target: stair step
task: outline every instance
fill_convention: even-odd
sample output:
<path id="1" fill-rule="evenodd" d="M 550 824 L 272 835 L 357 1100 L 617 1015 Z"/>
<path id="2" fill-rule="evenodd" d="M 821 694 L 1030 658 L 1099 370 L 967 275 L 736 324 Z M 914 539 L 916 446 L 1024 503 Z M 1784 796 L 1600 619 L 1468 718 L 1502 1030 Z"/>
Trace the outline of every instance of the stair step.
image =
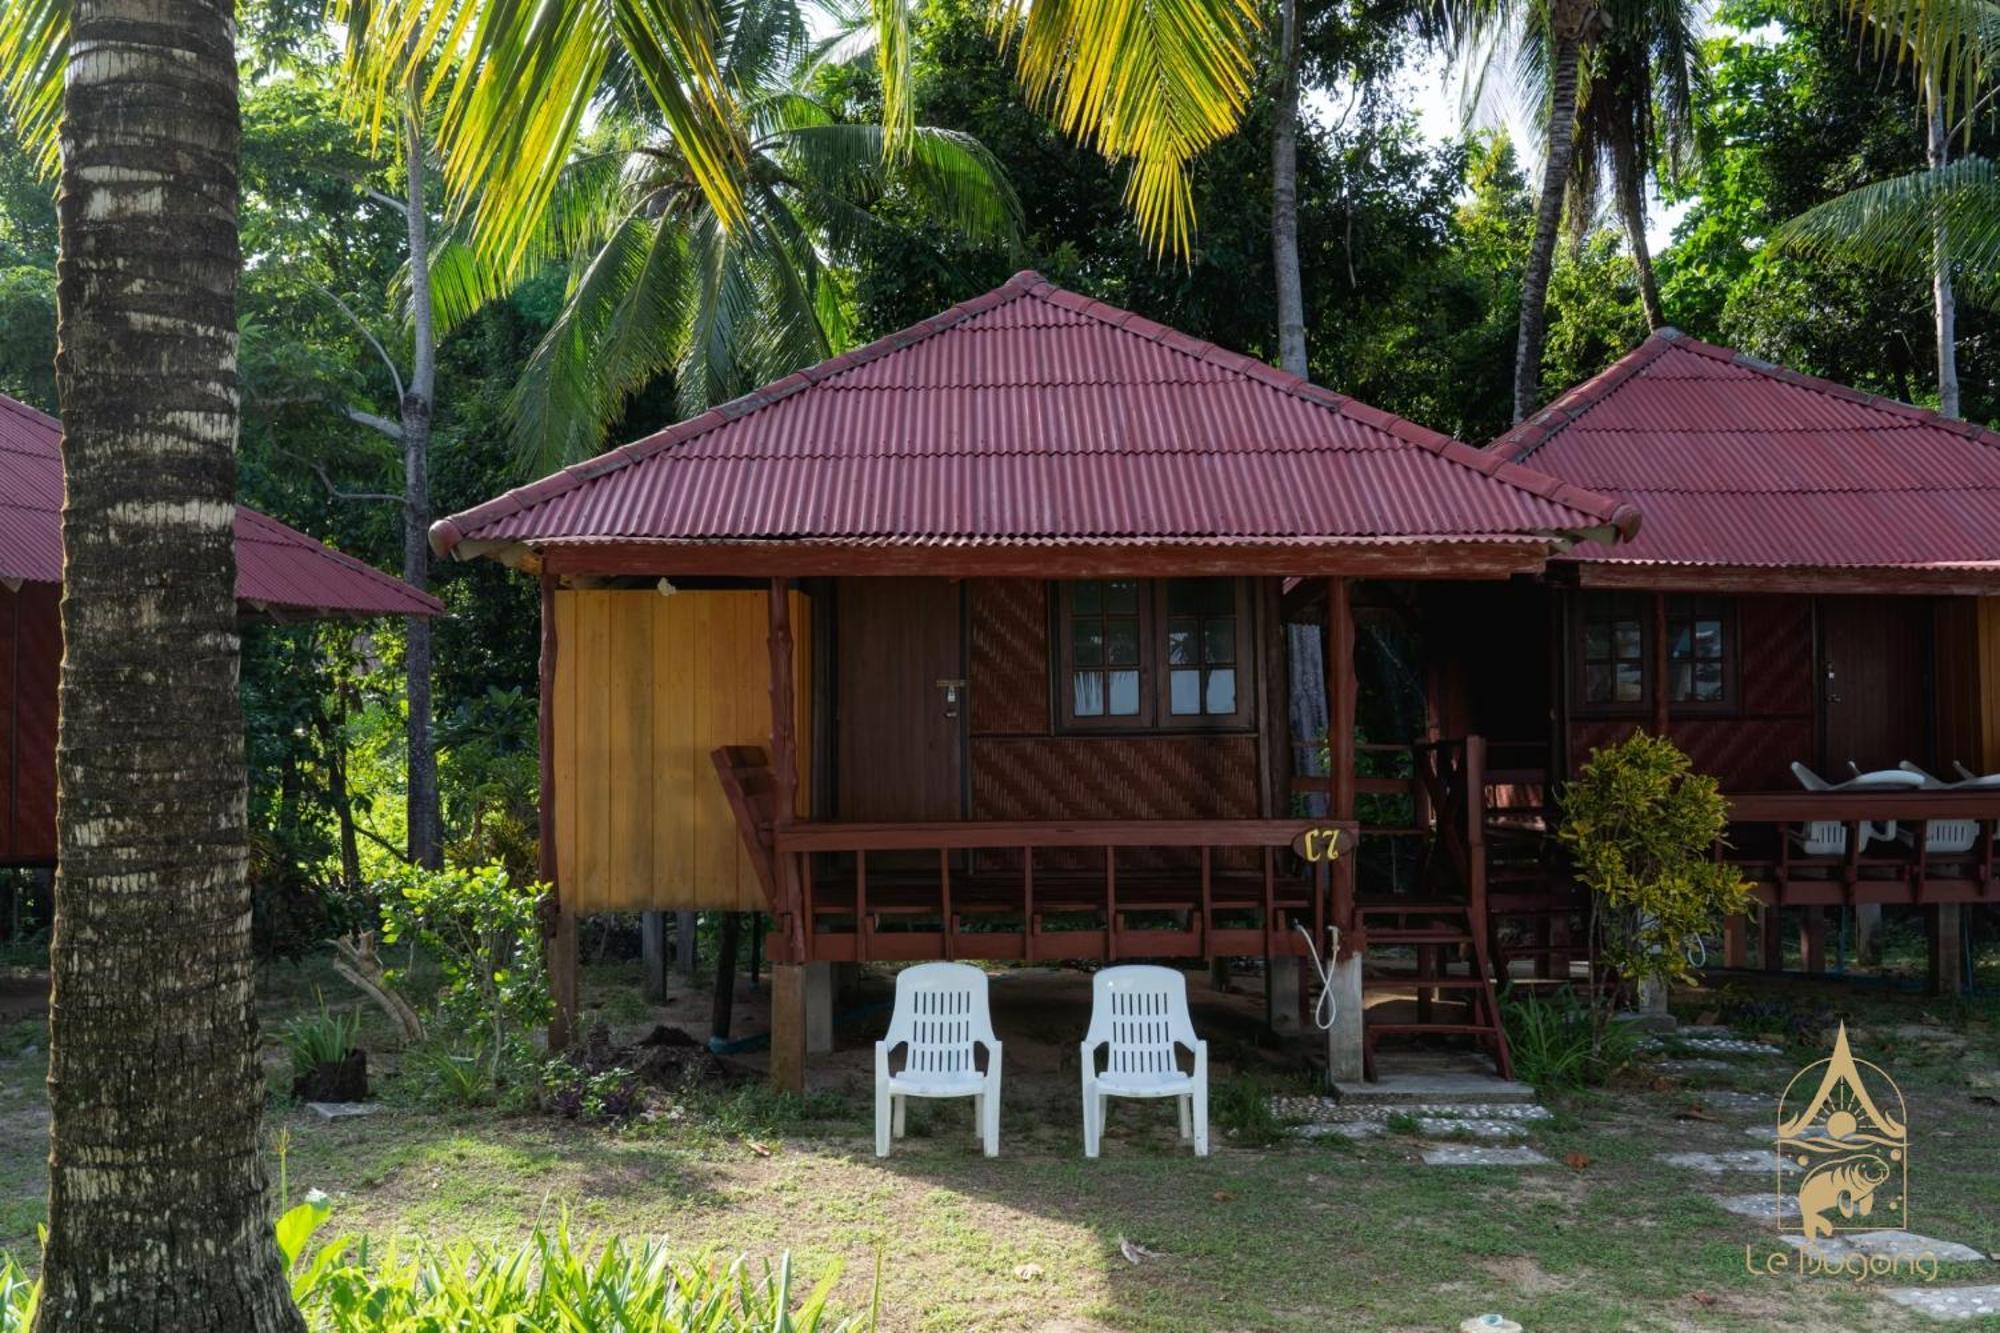
<path id="1" fill-rule="evenodd" d="M 1385 1034 L 1498 1035 L 1497 1025 L 1468 1023 L 1366 1022 L 1366 1031 Z"/>

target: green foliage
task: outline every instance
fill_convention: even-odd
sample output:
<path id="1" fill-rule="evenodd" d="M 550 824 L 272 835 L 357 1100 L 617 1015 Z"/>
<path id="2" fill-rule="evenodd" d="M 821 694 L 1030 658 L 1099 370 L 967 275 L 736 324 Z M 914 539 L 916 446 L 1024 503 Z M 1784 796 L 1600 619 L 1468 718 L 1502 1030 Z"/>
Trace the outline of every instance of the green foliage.
<path id="1" fill-rule="evenodd" d="M 1267 1146 L 1283 1138 L 1284 1128 L 1272 1110 L 1271 1091 L 1264 1081 L 1252 1075 L 1239 1075 L 1211 1088 L 1209 1107 L 1213 1123 L 1228 1134 L 1237 1146 Z"/>
<path id="2" fill-rule="evenodd" d="M 335 1333 L 426 1333 L 446 1329 L 566 1330 L 576 1333 L 859 1333 L 875 1322 L 838 1318 L 827 1306 L 838 1270 L 796 1301 L 789 1255 L 757 1275 L 744 1258 L 727 1265 L 677 1261 L 663 1244 L 648 1241 L 633 1248 L 616 1239 L 595 1255 L 575 1246 L 565 1219 L 552 1229 L 538 1228 L 526 1243 L 511 1250 L 466 1242 L 373 1252 L 367 1242 L 344 1236 L 328 1241 L 301 1264 L 307 1243 L 329 1216 L 324 1198 L 310 1196 L 277 1223 L 280 1248 L 293 1271 L 292 1294 L 313 1327 Z M 0 1292 L 6 1292 L 7 1270 L 0 1270 Z"/>
<path id="3" fill-rule="evenodd" d="M 581 1068 L 567 1059 L 559 1057 L 545 1064 L 542 1073 L 543 1102 L 547 1109 L 566 1118 L 600 1122 L 621 1121 L 637 1113 L 643 1105 L 639 1079 L 630 1068 L 620 1067 L 592 1070 Z"/>
<path id="4" fill-rule="evenodd" d="M 329 1010 L 320 996 L 317 1011 L 292 1016 L 280 1029 L 279 1036 L 290 1057 L 293 1072 L 296 1077 L 306 1077 L 322 1066 L 343 1063 L 359 1045 L 361 1021 L 358 1011 Z"/>
<path id="5" fill-rule="evenodd" d="M 1712 850 L 1727 830 L 1727 806 L 1713 777 L 1695 772 L 1687 756 L 1668 740 L 1636 731 L 1625 741 L 1596 750 L 1576 778 L 1565 784 L 1560 799 L 1563 820 L 1557 837 L 1570 856 L 1577 877 L 1593 894 L 1592 928 L 1595 962 L 1632 984 L 1690 978 L 1687 947 L 1701 935 L 1719 928 L 1724 916 L 1748 909 L 1751 889 L 1732 865 L 1714 858 Z"/>
<path id="6" fill-rule="evenodd" d="M 1627 1025 L 1613 1024 L 1599 1033 L 1589 1012 L 1568 989 L 1551 996 L 1520 995 L 1510 989 L 1502 998 L 1502 1015 L 1516 1076 L 1544 1093 L 1601 1085 L 1633 1063 L 1638 1051 L 1639 1034 Z"/>
<path id="7" fill-rule="evenodd" d="M 545 1021 L 553 1008 L 541 960 L 540 911 L 547 889 L 539 883 L 520 883 L 501 865 L 450 867 L 434 872 L 406 866 L 380 887 L 384 944 L 415 940 L 437 963 L 443 980 L 435 1004 L 447 1028 L 464 1034 L 479 1033 L 488 1087 L 492 1086 L 529 1027 Z M 402 974 L 390 971 L 392 985 Z"/>

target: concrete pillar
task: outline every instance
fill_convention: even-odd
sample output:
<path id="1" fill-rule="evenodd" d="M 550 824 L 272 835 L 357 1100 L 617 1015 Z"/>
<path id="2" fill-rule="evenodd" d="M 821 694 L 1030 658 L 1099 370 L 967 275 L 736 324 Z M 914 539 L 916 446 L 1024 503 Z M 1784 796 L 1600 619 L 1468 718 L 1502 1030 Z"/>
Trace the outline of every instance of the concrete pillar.
<path id="1" fill-rule="evenodd" d="M 1270 957 L 1266 964 L 1266 1019 L 1271 1031 L 1282 1034 L 1293 1034 L 1300 1030 L 1301 987 L 1303 972 L 1303 959 L 1294 957 Z"/>
<path id="2" fill-rule="evenodd" d="M 649 1002 L 658 1003 L 665 1000 L 667 989 L 667 963 L 666 914 L 656 909 L 641 913 L 643 995 Z"/>
<path id="3" fill-rule="evenodd" d="M 1955 996 L 1963 992 L 1964 979 L 1963 904 L 1935 904 L 1929 908 L 1929 988 L 1934 995 Z"/>
<path id="4" fill-rule="evenodd" d="M 695 911 L 681 911 L 676 913 L 675 932 L 675 965 L 685 983 L 692 985 L 696 975 L 698 946 L 698 917 Z"/>
<path id="5" fill-rule="evenodd" d="M 834 1049 L 834 1028 L 833 1021 L 836 993 L 836 964 L 822 961 L 803 965 L 805 1045 L 807 1054 L 828 1054 Z"/>
<path id="6" fill-rule="evenodd" d="M 1336 1083 L 1359 1083 L 1364 1077 L 1363 1031 L 1364 1001 L 1362 982 L 1363 958 L 1357 953 L 1333 965 L 1331 987 L 1335 996 L 1336 1012 L 1332 1026 L 1328 1031 L 1329 1077 Z"/>
<path id="7" fill-rule="evenodd" d="M 1854 948 L 1855 958 L 1858 963 L 1873 966 L 1882 962 L 1882 904 L 1857 904 L 1854 908 Z"/>

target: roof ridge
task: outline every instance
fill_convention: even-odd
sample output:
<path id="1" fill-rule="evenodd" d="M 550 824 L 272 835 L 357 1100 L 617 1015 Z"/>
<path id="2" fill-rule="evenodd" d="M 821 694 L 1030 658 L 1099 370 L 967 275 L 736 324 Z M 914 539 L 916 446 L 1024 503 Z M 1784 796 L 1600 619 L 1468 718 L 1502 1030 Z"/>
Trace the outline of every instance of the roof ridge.
<path id="1" fill-rule="evenodd" d="M 428 535 L 433 550 L 441 556 L 456 546 L 470 527 L 504 518 L 646 459 L 783 400 L 836 375 L 923 342 L 971 318 L 1034 292 L 1037 285 L 1055 286 L 1035 270 L 1023 268 L 998 287 L 954 305 L 937 314 L 760 387 L 698 415 L 566 467 L 432 524 Z"/>
<path id="2" fill-rule="evenodd" d="M 441 601 L 433 594 L 418 588 L 366 561 L 333 547 L 324 541 L 239 502 L 237 506 L 237 516 L 276 531 L 276 544 L 302 549 L 317 548 L 316 552 L 363 575 L 387 588 L 396 590 L 432 607 L 437 614 L 443 614 L 445 609 Z"/>
<path id="3" fill-rule="evenodd" d="M 1673 326 L 1662 326 L 1632 350 L 1596 375 L 1568 389 L 1544 407 L 1489 442 L 1484 451 L 1504 456 L 1516 463 L 1523 463 L 1552 437 L 1606 399 L 1609 394 L 1687 337 Z"/>

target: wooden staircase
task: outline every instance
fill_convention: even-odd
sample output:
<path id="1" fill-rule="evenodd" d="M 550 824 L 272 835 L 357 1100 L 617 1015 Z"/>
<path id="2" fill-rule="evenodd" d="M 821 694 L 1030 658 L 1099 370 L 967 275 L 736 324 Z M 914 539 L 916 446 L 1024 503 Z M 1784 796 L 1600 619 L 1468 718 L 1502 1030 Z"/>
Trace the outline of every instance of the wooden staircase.
<path id="1" fill-rule="evenodd" d="M 1401 946 L 1415 949 L 1415 971 L 1371 969 L 1364 952 L 1363 991 L 1416 990 L 1415 1021 L 1364 1018 L 1364 1077 L 1374 1080 L 1378 1042 L 1385 1036 L 1463 1035 L 1473 1037 L 1492 1054 L 1499 1077 L 1512 1080 L 1511 1059 L 1500 1014 L 1484 925 L 1479 910 L 1468 900 L 1402 898 L 1357 903 L 1355 910 L 1364 950 Z M 1439 1013 L 1441 995 L 1449 995 L 1453 1013 Z"/>

